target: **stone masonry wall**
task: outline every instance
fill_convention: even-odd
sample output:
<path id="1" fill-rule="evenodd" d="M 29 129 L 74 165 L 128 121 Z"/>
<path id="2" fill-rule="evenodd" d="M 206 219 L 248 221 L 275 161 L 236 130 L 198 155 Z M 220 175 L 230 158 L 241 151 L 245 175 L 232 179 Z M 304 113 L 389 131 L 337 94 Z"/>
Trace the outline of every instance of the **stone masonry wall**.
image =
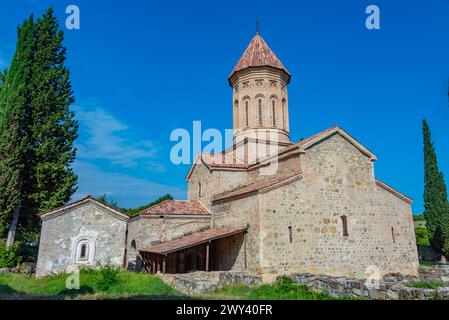
<path id="1" fill-rule="evenodd" d="M 247 173 L 244 171 L 222 171 L 218 170 L 210 171 L 203 163 L 195 165 L 194 170 L 188 181 L 188 200 L 200 200 L 202 204 L 210 210 L 211 208 L 211 200 L 213 195 L 230 190 L 241 183 L 247 180 Z M 199 196 L 199 189 L 198 184 L 201 183 L 201 196 Z"/>
<path id="2" fill-rule="evenodd" d="M 103 209 L 92 204 L 87 204 L 65 213 L 43 221 L 40 241 L 36 275 L 42 276 L 70 271 L 72 267 L 85 265 L 94 266 L 102 264 L 110 263 L 119 267 L 123 267 L 124 259 L 125 240 L 126 230 L 126 218 L 123 220 L 113 216 Z M 83 240 L 89 240 L 93 245 L 89 252 L 94 254 L 91 262 L 81 263 L 76 262 L 75 252 L 78 243 Z"/>
<path id="3" fill-rule="evenodd" d="M 166 216 L 162 217 L 156 216 L 150 216 L 148 217 L 141 217 L 132 219 L 129 223 L 128 230 L 128 245 L 127 250 L 128 254 L 127 259 L 128 263 L 132 268 L 136 263 L 138 251 L 156 244 L 178 238 L 184 235 L 210 228 L 211 224 L 211 217 L 201 217 L 183 216 L 177 217 Z"/>
<path id="4" fill-rule="evenodd" d="M 372 162 L 340 135 L 335 135 L 310 149 L 301 158 L 303 169 L 303 179 L 281 188 L 260 195 L 261 265 L 262 273 L 266 274 L 293 273 L 293 272 L 364 278 L 367 272 L 377 272 L 381 274 L 396 272 L 412 275 L 417 275 L 418 260 L 410 205 L 389 192 L 375 185 Z M 347 216 L 349 236 L 343 236 L 341 215 Z M 289 227 L 292 231 L 292 241 L 290 244 Z"/>
<path id="5" fill-rule="evenodd" d="M 258 212 L 259 205 L 257 197 L 249 197 L 241 199 L 237 199 L 234 201 L 213 204 L 213 226 L 218 228 L 224 226 L 243 226 L 248 225 L 248 229 L 245 238 L 245 243 L 240 246 L 240 251 L 236 260 L 236 263 L 232 269 L 234 271 L 247 271 L 253 273 L 257 273 L 259 269 L 259 246 L 260 242 L 259 235 L 259 224 L 260 224 Z M 244 270 L 246 266 L 248 270 Z"/>

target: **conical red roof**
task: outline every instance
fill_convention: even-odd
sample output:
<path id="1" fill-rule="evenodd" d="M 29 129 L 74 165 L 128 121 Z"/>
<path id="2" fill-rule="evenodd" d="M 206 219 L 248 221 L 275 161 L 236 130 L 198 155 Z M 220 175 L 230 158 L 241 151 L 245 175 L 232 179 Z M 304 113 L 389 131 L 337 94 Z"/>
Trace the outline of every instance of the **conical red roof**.
<path id="1" fill-rule="evenodd" d="M 287 69 L 278 58 L 260 35 L 257 33 L 253 38 L 245 51 L 236 65 L 229 77 L 230 79 L 233 74 L 241 70 L 251 67 L 260 67 L 267 66 L 282 70 L 286 72 L 290 77 L 291 75 Z"/>

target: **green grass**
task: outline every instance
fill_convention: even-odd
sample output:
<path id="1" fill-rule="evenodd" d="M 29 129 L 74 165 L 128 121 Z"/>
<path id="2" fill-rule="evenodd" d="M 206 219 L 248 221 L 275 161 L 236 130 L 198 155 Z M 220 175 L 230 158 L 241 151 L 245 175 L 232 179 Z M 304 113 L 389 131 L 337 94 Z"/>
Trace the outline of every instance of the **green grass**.
<path id="1" fill-rule="evenodd" d="M 421 280 L 423 281 L 418 281 L 410 282 L 406 284 L 407 286 L 412 288 L 429 289 L 436 289 L 447 286 L 448 284 L 443 281 L 437 280 Z"/>
<path id="2" fill-rule="evenodd" d="M 440 263 L 436 261 L 420 260 L 419 264 L 420 264 L 421 267 L 430 268 L 432 268 L 439 265 Z"/>
<path id="3" fill-rule="evenodd" d="M 0 275 L 0 299 L 122 299 L 212 299 L 237 300 L 241 299 L 254 300 L 333 300 L 336 299 L 324 293 L 317 293 L 305 286 L 298 286 L 289 279 L 281 278 L 277 283 L 269 285 L 263 285 L 253 288 L 246 286 L 228 286 L 207 294 L 191 297 L 183 295 L 172 287 L 164 283 L 159 277 L 147 274 L 122 271 L 118 272 L 118 280 L 105 290 L 101 290 L 102 271 L 85 269 L 80 272 L 80 290 L 70 290 L 66 289 L 67 274 L 58 275 L 37 279 L 33 276 L 25 274 L 6 274 Z M 339 298 L 343 299 L 354 299 L 352 298 Z"/>
<path id="4" fill-rule="evenodd" d="M 213 299 L 234 299 L 257 300 L 357 300 L 356 298 L 348 297 L 335 298 L 325 293 L 316 292 L 304 285 L 297 285 L 290 280 L 285 278 L 281 278 L 276 283 L 263 285 L 253 288 L 241 285 L 237 286 L 227 286 L 217 290 L 212 293 L 205 296 L 206 298 Z"/>
<path id="5" fill-rule="evenodd" d="M 105 291 L 100 290 L 98 287 L 101 277 L 100 272 L 93 270 L 82 270 L 80 274 L 80 290 L 70 290 L 66 289 L 66 280 L 68 275 L 64 274 L 37 279 L 25 274 L 8 274 L 0 275 L 0 299 L 108 299 L 183 299 L 185 297 L 170 286 L 166 284 L 158 277 L 146 274 L 132 273 L 121 271 L 118 276 L 118 282 Z"/>
<path id="6" fill-rule="evenodd" d="M 211 298 L 217 298 L 224 299 L 228 298 L 235 299 L 258 300 L 333 300 L 336 299 L 324 293 L 317 293 L 304 286 L 295 286 L 295 288 L 284 290 L 275 285 L 264 285 L 254 288 L 250 288 L 246 286 L 228 286 L 217 290 L 208 296 Z"/>

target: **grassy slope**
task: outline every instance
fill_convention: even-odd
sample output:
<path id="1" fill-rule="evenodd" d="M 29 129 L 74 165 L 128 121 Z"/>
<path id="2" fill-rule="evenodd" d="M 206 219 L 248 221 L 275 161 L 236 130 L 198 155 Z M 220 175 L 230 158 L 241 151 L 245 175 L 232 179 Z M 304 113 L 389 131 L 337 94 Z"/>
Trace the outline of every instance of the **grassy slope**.
<path id="1" fill-rule="evenodd" d="M 180 299 L 184 298 L 181 294 L 171 287 L 165 284 L 160 278 L 150 275 L 124 272 L 120 272 L 119 277 L 119 282 L 104 292 L 98 289 L 97 284 L 100 278 L 100 274 L 96 271 L 82 271 L 80 275 L 80 290 L 72 290 L 70 291 L 66 289 L 66 280 L 68 275 L 60 275 L 39 279 L 23 274 L 12 274 L 0 275 L 0 299 L 14 299 L 18 298 L 33 299 L 74 299 L 78 298 L 87 299 L 121 298 L 148 299 Z"/>
<path id="2" fill-rule="evenodd" d="M 8 274 L 0 275 L 0 299 L 194 299 L 240 299 L 257 300 L 261 299 L 268 300 L 328 300 L 333 298 L 325 294 L 312 292 L 307 287 L 290 284 L 263 285 L 257 288 L 250 288 L 246 286 L 229 286 L 204 295 L 190 297 L 183 295 L 170 286 L 164 283 L 159 277 L 146 274 L 132 273 L 121 271 L 119 275 L 119 282 L 104 292 L 98 289 L 97 284 L 101 276 L 98 271 L 90 270 L 83 270 L 80 275 L 80 290 L 67 291 L 65 283 L 68 275 L 59 275 L 38 279 L 25 274 Z"/>

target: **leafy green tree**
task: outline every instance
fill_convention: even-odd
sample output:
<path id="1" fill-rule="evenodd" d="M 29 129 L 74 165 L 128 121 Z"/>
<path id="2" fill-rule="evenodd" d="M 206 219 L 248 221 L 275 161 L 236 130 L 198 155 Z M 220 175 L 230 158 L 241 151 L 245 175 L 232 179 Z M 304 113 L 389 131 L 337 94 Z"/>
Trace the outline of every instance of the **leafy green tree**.
<path id="1" fill-rule="evenodd" d="M 34 44 L 34 24 L 33 17 L 29 17 L 18 30 L 18 38 L 14 57 L 0 93 L 0 237 L 7 235 L 6 245 L 10 246 L 14 241 L 18 221 L 23 203 L 26 202 L 27 192 L 25 188 L 29 175 L 27 157 L 29 150 L 29 138 L 28 129 L 30 118 L 30 104 L 29 85 L 31 81 L 31 68 L 33 60 Z"/>
<path id="2" fill-rule="evenodd" d="M 427 231 L 426 227 L 416 227 L 415 229 L 415 233 L 417 245 L 422 246 L 428 246 L 430 245 Z"/>
<path id="3" fill-rule="evenodd" d="M 76 151 L 73 144 L 78 135 L 78 124 L 74 117 L 74 112 L 70 110 L 70 106 L 74 101 L 70 80 L 70 72 L 65 64 L 66 56 L 66 49 L 63 44 L 64 35 L 51 8 L 46 11 L 44 15 L 36 21 L 35 44 L 35 49 L 30 87 L 31 110 L 30 141 L 33 163 L 32 179 L 29 186 L 30 197 L 27 211 L 31 220 L 31 226 L 35 225 L 36 213 L 49 210 L 59 206 L 67 202 L 76 190 L 77 177 L 71 167 L 76 155 Z"/>
<path id="4" fill-rule="evenodd" d="M 424 202 L 425 210 L 424 214 L 430 243 L 433 248 L 442 254 L 442 262 L 446 261 L 445 257 L 449 256 L 449 207 L 447 190 L 442 172 L 439 170 L 438 165 L 437 157 L 433 143 L 431 139 L 431 132 L 426 120 L 423 120 L 424 159 L 425 169 L 425 173 L 424 178 L 425 182 L 424 195 Z"/>
<path id="5" fill-rule="evenodd" d="M 141 206 L 137 208 L 124 209 L 122 210 L 130 215 L 135 215 L 145 209 L 158 204 L 164 201 L 169 200 L 173 200 L 173 196 L 169 194 L 166 194 L 158 198 L 152 202 L 148 204 Z"/>
<path id="6" fill-rule="evenodd" d="M 158 204 L 164 201 L 169 200 L 173 200 L 173 196 L 169 194 L 166 194 L 149 203 L 145 205 L 140 206 L 136 208 L 121 208 L 118 203 L 118 202 L 113 200 L 109 198 L 104 194 L 100 195 L 96 199 L 101 202 L 108 206 L 123 212 L 129 215 L 135 215 L 139 213 L 143 210 L 150 207 Z"/>
<path id="7" fill-rule="evenodd" d="M 114 201 L 115 200 L 110 199 L 105 195 L 107 194 L 103 194 L 98 197 L 95 199 L 102 203 L 108 206 L 120 211 L 120 208 L 118 202 Z"/>

